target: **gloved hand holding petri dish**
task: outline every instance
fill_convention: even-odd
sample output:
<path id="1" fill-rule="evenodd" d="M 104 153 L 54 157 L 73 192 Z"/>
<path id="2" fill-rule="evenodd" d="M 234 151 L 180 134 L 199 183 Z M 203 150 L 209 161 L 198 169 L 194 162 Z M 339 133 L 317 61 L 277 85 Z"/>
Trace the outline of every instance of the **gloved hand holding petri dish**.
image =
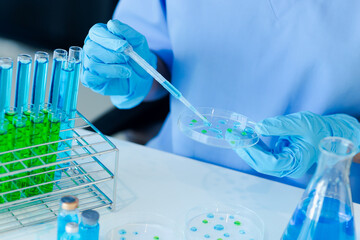
<path id="1" fill-rule="evenodd" d="M 197 116 L 192 112 L 186 109 L 180 116 L 178 122 L 178 126 L 185 135 L 194 140 L 211 146 L 235 149 L 249 147 L 254 145 L 259 141 L 259 137 L 255 130 L 256 123 L 252 121 L 246 116 L 233 112 L 225 110 L 212 108 L 208 107 L 204 108 L 197 108 L 198 110 L 211 124 L 206 124 Z"/>

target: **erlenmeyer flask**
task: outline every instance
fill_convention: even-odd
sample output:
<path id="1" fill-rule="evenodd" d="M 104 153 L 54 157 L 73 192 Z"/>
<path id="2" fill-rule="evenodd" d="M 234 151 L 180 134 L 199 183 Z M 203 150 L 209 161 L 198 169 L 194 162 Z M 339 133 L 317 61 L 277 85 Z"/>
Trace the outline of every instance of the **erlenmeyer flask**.
<path id="1" fill-rule="evenodd" d="M 303 195 L 282 237 L 283 240 L 320 240 L 324 239 L 329 240 L 355 240 L 355 228 L 349 178 L 350 167 L 352 159 L 356 152 L 356 148 L 351 141 L 337 137 L 327 137 L 322 140 L 319 145 L 321 153 L 319 159 L 317 168 L 315 173 Z"/>

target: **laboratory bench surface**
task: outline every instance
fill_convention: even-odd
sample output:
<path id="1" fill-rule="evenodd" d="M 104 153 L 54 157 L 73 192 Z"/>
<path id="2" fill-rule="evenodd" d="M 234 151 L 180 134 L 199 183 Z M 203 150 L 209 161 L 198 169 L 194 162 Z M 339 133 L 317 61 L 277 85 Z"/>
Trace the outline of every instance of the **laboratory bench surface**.
<path id="1" fill-rule="evenodd" d="M 106 233 L 114 228 L 118 227 L 117 219 L 125 217 L 133 213 L 157 213 L 175 221 L 180 229 L 185 226 L 186 216 L 189 210 L 196 207 L 217 203 L 235 206 L 240 205 L 256 212 L 264 222 L 265 228 L 265 239 L 270 240 L 280 239 L 283 232 L 304 190 L 298 188 L 246 174 L 156 150 L 128 142 L 111 139 L 118 149 L 120 158 L 118 174 L 119 178 L 119 190 L 117 194 L 119 198 L 118 209 L 112 212 L 108 211 L 102 213 L 100 219 L 100 239 L 105 240 Z M 28 227 L 0 235 L 0 240 L 49 240 L 56 239 L 56 221 Z M 357 236 L 360 236 L 360 204 L 354 204 L 355 220 L 357 227 Z"/>

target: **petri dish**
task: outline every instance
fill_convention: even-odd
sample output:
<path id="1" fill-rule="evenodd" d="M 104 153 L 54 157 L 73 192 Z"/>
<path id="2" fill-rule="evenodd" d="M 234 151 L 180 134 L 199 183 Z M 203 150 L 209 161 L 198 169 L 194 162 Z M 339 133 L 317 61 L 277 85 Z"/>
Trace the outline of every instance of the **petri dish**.
<path id="1" fill-rule="evenodd" d="M 153 213 L 131 213 L 132 214 L 123 215 L 123 217 L 116 220 L 119 226 L 109 231 L 106 236 L 106 240 L 168 240 L 183 240 L 183 235 L 172 220 L 165 217 L 161 215 Z"/>
<path id="2" fill-rule="evenodd" d="M 200 207 L 190 210 L 187 216 L 186 227 L 184 232 L 187 240 L 202 240 L 206 239 L 213 240 L 264 240 L 264 224 L 261 218 L 254 212 L 244 207 L 237 206 L 236 209 L 225 206 L 214 205 L 212 206 Z"/>
<path id="3" fill-rule="evenodd" d="M 181 113 L 178 121 L 178 125 L 180 129 L 185 135 L 194 140 L 211 146 L 226 148 L 243 148 L 253 146 L 259 141 L 259 137 L 254 128 L 256 123 L 252 121 L 248 117 L 234 112 L 221 109 L 218 109 L 207 107 L 197 109 L 211 124 L 210 126 L 206 125 L 201 119 L 188 109 Z"/>

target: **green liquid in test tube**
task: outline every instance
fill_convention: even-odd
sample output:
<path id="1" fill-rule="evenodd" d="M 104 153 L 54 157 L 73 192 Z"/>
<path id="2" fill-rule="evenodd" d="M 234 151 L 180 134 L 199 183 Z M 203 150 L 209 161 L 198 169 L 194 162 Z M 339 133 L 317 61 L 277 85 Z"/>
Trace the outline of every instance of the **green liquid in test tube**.
<path id="1" fill-rule="evenodd" d="M 48 139 L 48 131 L 47 110 L 45 110 L 45 96 L 46 86 L 47 72 L 49 59 L 49 55 L 45 52 L 38 52 L 35 54 L 34 69 L 33 87 L 32 98 L 32 112 L 30 117 L 31 133 L 30 141 L 32 146 L 37 145 L 45 144 Z M 46 173 L 40 174 L 48 170 L 46 167 L 31 171 L 31 184 L 36 185 L 41 184 L 47 181 Z M 30 167 L 40 166 L 48 162 L 48 156 L 43 156 L 45 157 L 31 159 Z M 33 147 L 32 149 L 35 156 L 43 155 L 48 153 L 48 145 L 41 145 L 43 146 Z M 36 187 L 28 189 L 25 192 L 27 196 L 32 196 L 36 195 L 41 194 L 40 188 L 44 193 L 44 186 L 40 186 L 39 188 Z"/>
<path id="2" fill-rule="evenodd" d="M 12 153 L 2 153 L 13 149 L 13 144 L 11 132 L 9 132 L 11 126 L 5 114 L 10 108 L 11 90 L 12 83 L 13 63 L 12 59 L 8 58 L 0 58 L 0 165 L 0 175 L 6 173 L 10 172 L 13 164 L 5 164 L 10 162 L 14 159 Z M 13 185 L 9 176 L 5 177 L 0 177 L 0 194 L 2 194 L 15 189 Z M 0 197 L 0 204 L 5 202 L 5 200 L 9 202 L 18 199 L 19 195 L 18 193 L 12 193 L 8 194 L 5 194 Z"/>
<path id="3" fill-rule="evenodd" d="M 15 106 L 16 116 L 14 116 L 13 121 L 15 129 L 14 130 L 14 148 L 19 149 L 30 146 L 30 136 L 31 128 L 29 116 L 30 116 L 30 109 L 28 109 L 28 103 L 30 80 L 32 60 L 31 56 L 23 54 L 18 56 L 17 63 L 16 95 L 15 96 Z M 15 183 L 18 188 L 24 188 L 29 186 L 30 182 L 28 178 L 21 178 L 28 176 L 27 172 L 26 172 L 13 175 L 13 183 Z M 15 160 L 27 158 L 31 156 L 31 149 L 23 149 L 15 152 Z M 31 160 L 25 160 L 27 161 L 14 163 L 12 167 L 12 171 L 24 170 L 25 166 L 30 168 L 31 164 Z"/>
<path id="4" fill-rule="evenodd" d="M 59 151 L 58 150 L 59 143 L 51 143 L 51 142 L 55 142 L 59 140 L 60 138 L 60 130 L 61 118 L 50 112 L 48 122 L 49 120 L 49 133 L 48 131 L 49 137 L 49 141 L 51 144 L 48 145 L 48 153 L 51 153 Z M 52 166 L 47 168 L 47 172 L 48 170 L 49 172 L 47 175 L 47 179 L 52 182 L 55 178 L 55 166 Z M 52 191 L 53 189 L 53 184 L 51 183 L 52 184 L 47 184 L 43 186 L 42 191 L 46 193 Z M 47 163 L 55 163 L 57 159 L 57 154 L 53 154 L 48 156 Z"/>

